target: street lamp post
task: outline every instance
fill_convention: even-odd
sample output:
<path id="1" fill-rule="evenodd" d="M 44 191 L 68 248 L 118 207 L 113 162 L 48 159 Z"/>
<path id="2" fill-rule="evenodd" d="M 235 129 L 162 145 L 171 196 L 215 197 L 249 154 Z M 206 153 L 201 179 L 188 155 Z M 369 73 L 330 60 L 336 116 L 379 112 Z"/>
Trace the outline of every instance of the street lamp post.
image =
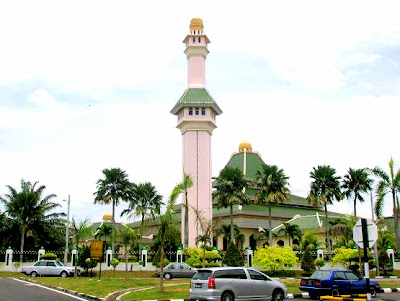
<path id="1" fill-rule="evenodd" d="M 67 217 L 66 232 L 65 245 L 64 260 L 64 264 L 66 267 L 67 263 L 68 257 L 68 252 L 69 232 L 69 222 L 70 204 L 70 195 L 68 195 L 68 199 L 67 204 L 68 204 Z"/>

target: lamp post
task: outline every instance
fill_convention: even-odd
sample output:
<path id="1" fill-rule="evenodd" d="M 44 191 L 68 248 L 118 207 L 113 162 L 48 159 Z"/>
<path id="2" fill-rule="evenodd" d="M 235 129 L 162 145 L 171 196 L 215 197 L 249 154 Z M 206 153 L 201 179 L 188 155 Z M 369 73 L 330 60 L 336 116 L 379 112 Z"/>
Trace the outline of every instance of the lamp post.
<path id="1" fill-rule="evenodd" d="M 65 243 L 64 262 L 65 267 L 67 264 L 68 255 L 68 251 L 69 233 L 69 222 L 70 204 L 70 195 L 68 195 L 68 199 L 67 204 L 68 204 L 67 215 L 66 234 Z M 63 201 L 65 201 L 64 199 Z"/>

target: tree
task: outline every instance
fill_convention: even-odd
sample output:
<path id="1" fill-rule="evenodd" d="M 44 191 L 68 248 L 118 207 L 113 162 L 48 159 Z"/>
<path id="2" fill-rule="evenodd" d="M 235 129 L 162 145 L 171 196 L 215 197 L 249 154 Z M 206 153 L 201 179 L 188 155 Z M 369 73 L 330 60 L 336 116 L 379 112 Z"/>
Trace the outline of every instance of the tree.
<path id="1" fill-rule="evenodd" d="M 262 171 L 257 171 L 256 176 L 255 183 L 259 189 L 255 197 L 256 202 L 261 203 L 268 203 L 269 229 L 270 230 L 272 229 L 271 206 L 272 203 L 277 203 L 284 202 L 290 199 L 290 193 L 288 181 L 289 177 L 285 176 L 283 169 L 279 169 L 276 165 L 272 165 L 262 164 Z M 272 246 L 272 232 L 273 231 L 269 231 L 269 246 Z"/>
<path id="2" fill-rule="evenodd" d="M 159 215 L 160 226 L 158 234 L 159 248 L 161 253 L 160 257 L 161 267 L 161 275 L 163 275 L 164 267 L 164 247 L 166 239 L 171 236 L 176 234 L 180 230 L 178 230 L 173 218 L 174 208 L 176 198 L 173 192 L 168 201 L 166 209 L 164 213 Z M 160 276 L 160 292 L 164 292 L 163 278 L 164 277 Z"/>
<path id="3" fill-rule="evenodd" d="M 177 197 L 181 194 L 184 194 L 184 200 L 183 204 L 184 212 L 184 242 L 181 242 L 186 246 L 188 246 L 188 238 L 189 226 L 188 228 L 189 220 L 188 222 L 189 214 L 188 195 L 188 191 L 193 185 L 193 181 L 190 175 L 185 173 L 184 172 L 182 182 L 178 183 L 174 188 L 171 195 L 171 199 L 175 201 Z"/>
<path id="4" fill-rule="evenodd" d="M 129 200 L 129 204 L 128 209 L 122 210 L 121 216 L 126 215 L 131 218 L 137 216 L 141 217 L 141 221 L 139 235 L 139 258 L 141 257 L 141 253 L 142 241 L 143 230 L 145 223 L 149 221 L 154 220 L 155 216 L 160 213 L 161 204 L 163 206 L 162 200 L 162 196 L 157 193 L 156 187 L 149 182 L 141 183 L 137 185 L 132 184 L 132 195 Z"/>
<path id="5" fill-rule="evenodd" d="M 315 232 L 313 231 L 305 231 L 305 233 L 304 233 L 301 241 L 302 249 L 303 250 L 305 251 L 306 248 L 313 250 L 317 247 L 318 242 L 317 241 L 317 236 Z"/>
<path id="6" fill-rule="evenodd" d="M 349 168 L 348 173 L 344 177 L 342 186 L 343 192 L 347 199 L 353 198 L 354 214 L 355 219 L 357 216 L 356 210 L 357 206 L 357 200 L 364 203 L 363 193 L 367 193 L 368 191 L 372 190 L 373 180 L 369 176 L 368 169 L 364 168 L 360 169 L 355 169 Z"/>
<path id="7" fill-rule="evenodd" d="M 203 249 L 203 257 L 202 259 L 203 267 L 205 267 L 206 247 L 209 243 L 210 246 L 212 243 L 212 237 L 214 230 L 219 222 L 219 220 L 208 219 L 205 215 L 204 217 L 204 212 L 196 209 L 197 208 L 193 208 L 196 216 L 196 221 L 198 225 L 200 225 L 201 234 L 196 237 L 196 244 L 200 244 L 202 249 Z"/>
<path id="8" fill-rule="evenodd" d="M 72 233 L 71 238 L 75 243 L 76 247 L 78 247 L 81 242 L 87 238 L 91 236 L 92 232 L 88 224 L 89 223 L 88 219 L 81 220 L 77 220 L 74 218 L 72 218 Z M 77 277 L 77 270 L 78 260 L 75 260 L 75 268 L 74 277 Z M 90 248 L 89 251 L 89 256 L 87 257 L 90 257 Z"/>
<path id="9" fill-rule="evenodd" d="M 296 237 L 300 239 L 301 239 L 301 232 L 299 227 L 297 224 L 283 223 L 284 227 L 279 230 L 278 233 L 279 233 L 283 232 L 285 236 L 288 236 L 289 238 L 289 247 L 291 244 L 290 238 L 291 239 L 293 240 Z"/>
<path id="10" fill-rule="evenodd" d="M 136 231 L 127 226 L 120 230 L 118 234 L 118 235 L 121 242 L 124 246 L 125 252 L 125 279 L 127 278 L 128 268 L 128 245 L 129 245 L 134 241 L 137 236 Z"/>
<path id="11" fill-rule="evenodd" d="M 115 208 L 121 200 L 124 201 L 129 200 L 131 195 L 132 189 L 132 184 L 128 180 L 128 176 L 125 171 L 124 171 L 119 168 L 114 168 L 110 169 L 105 169 L 102 171 L 104 178 L 97 181 L 97 190 L 94 194 L 95 198 L 93 203 L 108 204 L 112 203 L 112 252 L 114 255 L 115 241 Z"/>
<path id="12" fill-rule="evenodd" d="M 343 199 L 343 196 L 340 187 L 340 177 L 335 175 L 336 170 L 328 165 L 323 165 L 316 168 L 314 167 L 310 174 L 312 181 L 310 185 L 310 192 L 307 198 L 312 205 L 317 206 L 323 204 L 325 211 L 325 232 L 327 240 L 327 248 L 330 253 L 331 250 L 331 245 L 329 235 L 329 229 L 328 216 L 327 205 L 331 205 L 334 200 L 339 201 Z"/>
<path id="13" fill-rule="evenodd" d="M 0 197 L 0 201 L 4 203 L 7 215 L 16 223 L 17 223 L 20 229 L 20 263 L 23 259 L 23 256 L 25 237 L 27 230 L 36 225 L 42 225 L 46 224 L 51 225 L 61 225 L 61 217 L 66 215 L 63 213 L 56 213 L 52 211 L 61 205 L 50 201 L 57 196 L 54 194 L 50 194 L 46 196 L 43 196 L 46 185 L 36 186 L 38 182 L 33 183 L 21 180 L 21 191 L 19 192 L 11 186 L 7 185 L 10 194 L 5 194 L 5 198 Z"/>
<path id="14" fill-rule="evenodd" d="M 312 270 L 315 270 L 315 263 L 310 252 L 309 247 L 306 247 L 302 258 L 301 267 L 304 271 L 306 275 L 310 275 Z"/>
<path id="15" fill-rule="evenodd" d="M 254 263 L 260 266 L 263 270 L 267 270 L 273 273 L 286 267 L 292 267 L 297 263 L 298 259 L 289 246 L 283 247 L 275 245 L 273 246 L 265 246 L 267 247 L 257 249 L 254 253 Z"/>
<path id="16" fill-rule="evenodd" d="M 229 245 L 230 242 L 232 242 L 231 231 L 231 227 L 230 225 L 222 224 L 221 227 L 215 226 L 214 229 L 217 229 L 215 233 L 217 237 L 221 235 L 225 238 Z M 240 231 L 239 227 L 235 224 L 233 226 L 233 231 L 234 233 L 233 238 L 234 240 L 232 241 L 236 244 L 240 242 L 243 244 L 245 240 L 245 236 L 244 235 L 240 233 Z"/>
<path id="17" fill-rule="evenodd" d="M 217 201 L 217 208 L 223 208 L 230 207 L 231 242 L 235 243 L 234 242 L 233 214 L 233 205 L 236 204 L 241 205 L 250 203 L 250 199 L 248 197 L 244 192 L 245 187 L 247 186 L 247 182 L 244 178 L 243 173 L 237 168 L 233 168 L 226 166 L 220 173 L 218 177 L 214 178 L 215 189 L 212 194 L 213 198 Z"/>
<path id="18" fill-rule="evenodd" d="M 96 261 L 91 259 L 90 256 L 90 247 L 88 246 L 84 246 L 81 250 L 81 251 L 78 258 L 78 264 L 81 268 L 85 269 L 87 276 L 89 276 L 89 269 L 92 269 L 97 266 L 97 262 Z"/>
<path id="19" fill-rule="evenodd" d="M 329 222 L 330 224 L 330 235 L 336 240 L 336 244 L 335 246 L 336 248 L 341 247 L 345 247 L 349 248 L 354 246 L 355 245 L 353 239 L 353 229 L 355 224 L 355 220 L 354 216 L 352 216 L 348 218 L 350 219 L 344 218 L 337 218 L 333 221 Z"/>
<path id="20" fill-rule="evenodd" d="M 223 258 L 222 263 L 228 266 L 233 266 L 231 267 L 239 266 L 239 267 L 244 265 L 244 255 L 238 248 L 234 243 L 230 242 L 230 243 Z"/>
<path id="21" fill-rule="evenodd" d="M 376 188 L 376 192 L 377 200 L 375 206 L 375 210 L 377 218 L 381 218 L 384 204 L 384 199 L 387 194 L 391 194 L 393 203 L 393 212 L 394 222 L 396 241 L 396 246 L 397 250 L 400 250 L 400 239 L 399 216 L 399 202 L 397 193 L 400 191 L 400 168 L 395 173 L 393 159 L 391 158 L 389 162 L 389 174 L 379 167 L 376 167 L 372 170 L 373 174 L 379 178 L 379 181 Z"/>

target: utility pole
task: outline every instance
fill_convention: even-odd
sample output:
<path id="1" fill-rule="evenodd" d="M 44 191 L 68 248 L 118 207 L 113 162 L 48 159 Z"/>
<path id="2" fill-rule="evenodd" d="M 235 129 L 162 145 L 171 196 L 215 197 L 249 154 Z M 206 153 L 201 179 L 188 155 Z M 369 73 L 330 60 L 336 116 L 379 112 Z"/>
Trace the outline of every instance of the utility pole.
<path id="1" fill-rule="evenodd" d="M 65 246 L 64 259 L 64 263 L 65 267 L 67 265 L 68 255 L 69 247 L 68 249 L 69 235 L 69 223 L 70 205 L 70 195 L 68 195 L 67 208 L 68 206 L 67 212 L 67 216 L 66 231 Z"/>
<path id="2" fill-rule="evenodd" d="M 377 243 L 375 243 L 374 247 L 374 251 L 376 266 L 376 276 L 379 276 L 379 262 L 378 257 Z M 375 221 L 374 214 L 373 197 L 372 190 L 370 192 L 371 205 L 372 221 Z"/>

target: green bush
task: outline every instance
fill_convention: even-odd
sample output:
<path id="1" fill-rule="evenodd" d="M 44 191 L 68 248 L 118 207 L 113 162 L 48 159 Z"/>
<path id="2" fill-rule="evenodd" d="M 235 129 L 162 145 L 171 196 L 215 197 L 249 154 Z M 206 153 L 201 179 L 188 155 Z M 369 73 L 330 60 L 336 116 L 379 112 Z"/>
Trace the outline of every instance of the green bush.
<path id="1" fill-rule="evenodd" d="M 391 274 L 393 271 L 393 266 L 392 261 L 384 250 L 382 251 L 380 251 L 378 256 L 379 264 L 379 268 L 382 273 L 386 276 Z"/>
<path id="2" fill-rule="evenodd" d="M 194 247 L 192 247 L 187 249 L 187 253 L 189 257 L 185 262 L 189 265 L 196 268 L 201 267 L 203 267 L 203 251 L 202 249 L 198 249 Z M 218 261 L 222 258 L 219 254 L 212 251 L 205 251 L 205 267 L 219 267 L 220 265 Z"/>
<path id="3" fill-rule="evenodd" d="M 233 266 L 233 267 L 237 266 L 240 267 L 244 266 L 244 256 L 243 254 L 237 247 L 234 243 L 230 243 L 226 251 L 225 257 L 223 258 L 222 263 L 228 266 Z"/>
<path id="4" fill-rule="evenodd" d="M 319 269 L 325 265 L 325 263 L 324 259 L 320 258 L 317 258 L 314 262 L 316 267 Z"/>
<path id="5" fill-rule="evenodd" d="M 40 260 L 55 260 L 57 259 L 57 255 L 53 253 L 47 252 L 49 253 L 46 253 L 40 256 Z"/>
<path id="6" fill-rule="evenodd" d="M 290 247 L 286 246 L 287 247 L 281 247 L 277 245 L 272 246 L 265 246 L 267 247 L 257 249 L 254 253 L 254 263 L 259 266 L 263 269 L 271 271 L 281 270 L 287 267 L 291 267 L 295 265 L 298 261 L 296 254 L 292 251 Z"/>
<path id="7" fill-rule="evenodd" d="M 152 265 L 157 267 L 160 268 L 161 266 L 161 251 L 160 248 L 158 252 L 157 250 L 157 252 L 153 257 L 152 261 Z M 165 257 L 165 254 L 164 256 L 164 267 L 169 264 L 169 260 Z"/>
<path id="8" fill-rule="evenodd" d="M 93 270 L 92 269 L 97 266 L 97 261 L 91 259 L 90 256 L 90 248 L 87 246 L 82 249 L 81 250 L 80 255 L 79 255 L 77 264 L 82 268 L 85 270 L 87 276 L 89 269 Z"/>

